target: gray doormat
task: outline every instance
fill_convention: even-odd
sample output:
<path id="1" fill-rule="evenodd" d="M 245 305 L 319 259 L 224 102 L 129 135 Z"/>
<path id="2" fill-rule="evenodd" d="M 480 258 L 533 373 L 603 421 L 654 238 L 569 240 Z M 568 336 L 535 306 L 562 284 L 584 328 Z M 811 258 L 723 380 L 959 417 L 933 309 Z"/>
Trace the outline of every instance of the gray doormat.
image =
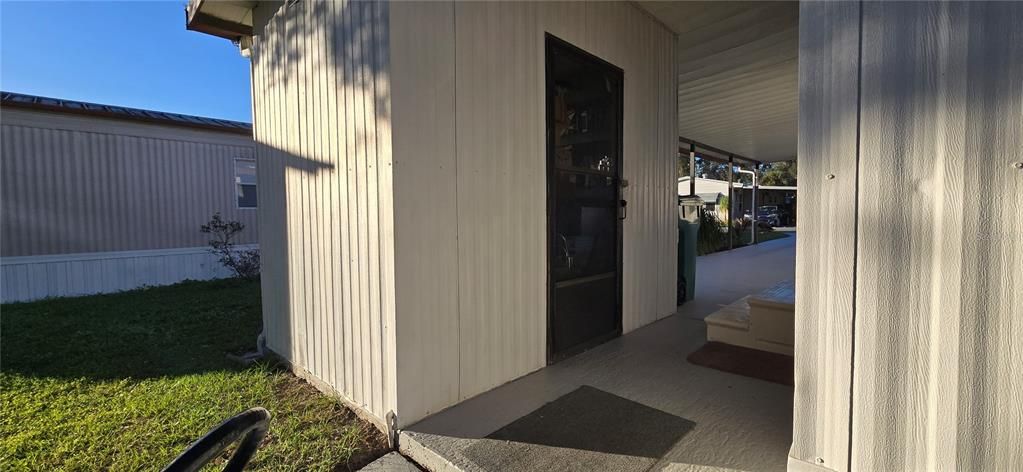
<path id="1" fill-rule="evenodd" d="M 516 471 L 586 471 L 599 470 L 642 471 L 648 469 L 670 450 L 696 424 L 688 420 L 589 386 L 583 386 L 571 392 L 496 431 L 466 451 L 467 456 L 485 470 Z"/>

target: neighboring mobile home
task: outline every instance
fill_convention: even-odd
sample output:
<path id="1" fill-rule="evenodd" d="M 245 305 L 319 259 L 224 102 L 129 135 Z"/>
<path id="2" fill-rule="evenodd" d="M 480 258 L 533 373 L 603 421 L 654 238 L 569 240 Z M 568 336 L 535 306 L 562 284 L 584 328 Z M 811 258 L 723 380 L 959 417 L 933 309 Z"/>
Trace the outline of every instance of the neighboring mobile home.
<path id="1" fill-rule="evenodd" d="M 729 214 L 728 209 L 720 205 L 724 202 L 719 200 L 726 197 L 732 212 L 737 218 L 750 213 L 754 192 L 756 193 L 755 199 L 758 207 L 769 205 L 778 207 L 784 215 L 776 226 L 795 226 L 797 186 L 758 185 L 755 190 L 751 186 L 738 182 L 732 182 L 732 192 L 728 191 L 729 185 L 728 181 L 699 177 L 695 178 L 695 193 L 703 199 L 723 220 Z M 689 195 L 691 188 L 688 175 L 678 179 L 677 187 L 679 196 Z"/>
<path id="2" fill-rule="evenodd" d="M 263 313 L 268 346 L 323 389 L 334 392 L 389 429 L 400 428 L 600 342 L 675 312 L 678 137 L 763 162 L 799 159 L 800 207 L 796 270 L 795 391 L 789 468 L 800 470 L 1011 470 L 1023 468 L 1021 429 L 1023 306 L 1023 80 L 1023 4 L 1014 2 L 600 3 L 435 2 L 192 2 L 188 10 L 188 27 L 236 40 L 252 64 L 255 136 L 260 163 L 260 233 L 264 256 Z M 891 212 L 891 188 L 907 189 L 901 204 L 912 211 Z M 730 452 L 744 449 L 742 444 L 720 444 Z"/>
<path id="3" fill-rule="evenodd" d="M 3 92 L 0 113 L 2 229 L 0 249 L 0 292 L 3 302 L 110 292 L 195 279 L 207 279 L 228 274 L 206 249 L 207 236 L 198 230 L 216 212 L 247 225 L 238 243 L 251 246 L 257 242 L 256 219 L 255 158 L 250 124 L 238 122 Z"/>

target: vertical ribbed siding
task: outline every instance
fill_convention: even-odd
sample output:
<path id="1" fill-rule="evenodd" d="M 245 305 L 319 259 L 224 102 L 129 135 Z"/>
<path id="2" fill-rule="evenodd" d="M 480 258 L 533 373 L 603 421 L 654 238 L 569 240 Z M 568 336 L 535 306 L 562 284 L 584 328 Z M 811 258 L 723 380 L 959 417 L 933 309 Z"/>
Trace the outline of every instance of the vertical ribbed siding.
<path id="1" fill-rule="evenodd" d="M 800 16 L 800 234 L 797 262 L 796 388 L 793 457 L 837 470 L 1023 470 L 1023 377 L 1018 373 L 1023 363 L 1023 299 L 1019 289 L 1023 274 L 1023 173 L 1012 165 L 1023 160 L 1023 32 L 1023 5 L 1016 3 L 875 2 L 858 4 L 803 4 Z"/>
<path id="2" fill-rule="evenodd" d="M 252 59 L 255 134 L 260 162 L 261 231 L 266 262 L 263 277 L 264 318 L 269 347 L 324 384 L 382 420 L 394 404 L 393 369 L 394 360 L 393 321 L 393 230 L 390 138 L 387 5 L 378 3 L 300 2 L 272 11 L 264 5 L 256 9 L 257 24 L 266 24 L 254 44 Z"/>
<path id="3" fill-rule="evenodd" d="M 454 3 L 455 51 L 456 191 L 458 258 L 459 400 L 468 398 L 545 365 L 546 295 L 546 160 L 544 132 L 543 32 L 538 28 L 538 4 Z"/>
<path id="4" fill-rule="evenodd" d="M 458 288 L 458 232 L 456 192 L 455 113 L 455 52 L 454 5 L 419 2 L 391 4 L 391 55 L 394 164 L 395 280 L 397 367 L 397 399 L 399 418 L 404 423 L 458 402 L 459 349 Z"/>
<path id="5" fill-rule="evenodd" d="M 396 404 L 404 424 L 544 366 L 546 349 L 546 192 L 544 31 L 561 36 L 625 69 L 626 95 L 624 177 L 629 180 L 630 217 L 625 229 L 625 330 L 633 329 L 674 312 L 675 251 L 674 172 L 676 132 L 673 35 L 632 5 L 493 3 L 374 4 L 300 3 L 272 12 L 257 8 L 257 25 L 267 22 L 252 51 L 256 138 L 260 145 L 264 268 L 264 312 L 270 347 L 332 388 L 381 418 Z M 395 74 L 393 88 L 386 70 L 389 65 Z M 391 140 L 396 158 L 391 174 Z"/>
<path id="6" fill-rule="evenodd" d="M 544 32 L 555 34 L 625 70 L 624 178 L 630 182 L 625 194 L 630 203 L 624 234 L 624 327 L 626 332 L 673 313 L 676 270 L 675 158 L 677 140 L 675 102 L 674 35 L 633 5 L 622 3 L 582 3 L 451 2 L 392 5 L 393 96 L 395 157 L 396 265 L 399 412 L 402 423 L 408 423 L 546 365 L 547 308 L 546 179 Z"/>
<path id="7" fill-rule="evenodd" d="M 232 276 L 230 272 L 204 247 L 166 249 L 47 255 L 43 256 L 3 257 L 0 261 L 0 302 L 4 303 L 36 300 L 48 297 L 78 296 L 123 291 L 141 287 L 166 285 L 188 280 L 205 280 Z M 248 249 L 254 246 L 241 246 Z"/>
<path id="8" fill-rule="evenodd" d="M 1023 171 L 1012 166 L 1023 159 L 1023 3 L 864 3 L 863 18 L 860 181 L 852 440 L 853 470 L 1023 470 L 1023 295 Z M 896 201 L 890 199 L 892 189 L 899 189 Z"/>
<path id="9" fill-rule="evenodd" d="M 791 457 L 813 464 L 820 460 L 823 466 L 836 470 L 847 470 L 849 453 L 849 408 L 852 355 L 853 286 L 856 224 L 857 82 L 858 72 L 859 4 L 850 2 L 806 2 L 801 5 L 799 67 L 800 80 L 798 216 L 799 228 L 796 256 L 796 291 L 794 424 Z"/>
<path id="10" fill-rule="evenodd" d="M 4 257 L 198 247 L 205 245 L 208 238 L 198 230 L 218 210 L 225 218 L 239 220 L 247 226 L 240 243 L 256 242 L 256 211 L 238 209 L 235 191 L 234 158 L 254 158 L 251 140 L 245 137 L 143 124 L 38 111 L 4 110 L 4 122 L 0 129 L 2 148 L 0 166 L 3 243 L 0 255 Z"/>

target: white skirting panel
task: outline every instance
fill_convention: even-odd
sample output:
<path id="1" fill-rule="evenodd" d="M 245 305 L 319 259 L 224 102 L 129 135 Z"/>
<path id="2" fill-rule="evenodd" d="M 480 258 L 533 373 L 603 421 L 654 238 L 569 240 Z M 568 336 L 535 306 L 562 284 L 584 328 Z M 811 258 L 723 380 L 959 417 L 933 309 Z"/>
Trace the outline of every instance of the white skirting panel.
<path id="1" fill-rule="evenodd" d="M 205 280 L 229 276 L 230 272 L 204 247 L 125 251 L 14 257 L 0 258 L 0 300 L 4 303 L 28 301 L 51 297 L 76 296 L 123 291 L 148 286 L 168 285 L 186 280 Z M 238 249 L 258 248 L 258 245 L 245 245 Z"/>

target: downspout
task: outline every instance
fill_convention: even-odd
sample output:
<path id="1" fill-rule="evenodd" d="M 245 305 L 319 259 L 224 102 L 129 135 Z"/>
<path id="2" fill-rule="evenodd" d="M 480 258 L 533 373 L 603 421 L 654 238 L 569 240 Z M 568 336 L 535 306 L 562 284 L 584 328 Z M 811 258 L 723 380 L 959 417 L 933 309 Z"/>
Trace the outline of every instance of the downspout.
<path id="1" fill-rule="evenodd" d="M 753 220 L 751 231 L 751 244 L 757 244 L 757 233 L 758 219 L 756 214 L 757 208 L 757 194 L 758 186 L 757 177 L 758 177 L 756 164 L 755 166 L 754 164 L 752 173 L 753 183 L 751 202 L 752 207 L 751 212 Z"/>
<path id="2" fill-rule="evenodd" d="M 695 158 L 696 154 L 695 151 L 696 147 L 695 144 L 691 143 L 690 146 L 689 160 L 690 180 L 690 195 L 695 195 L 695 180 L 696 176 L 695 167 Z"/>
<path id="3" fill-rule="evenodd" d="M 756 228 L 757 224 L 756 211 L 756 200 L 757 178 L 757 174 L 754 169 L 753 171 L 739 168 L 737 172 L 751 175 L 753 180 L 751 202 L 751 245 L 756 243 Z"/>
<path id="4" fill-rule="evenodd" d="M 728 186 L 727 190 L 728 194 L 728 206 L 726 215 L 727 223 L 728 245 L 729 250 L 733 249 L 733 223 L 732 219 L 734 203 L 733 179 L 734 161 L 734 156 L 729 153 L 728 176 Z"/>

